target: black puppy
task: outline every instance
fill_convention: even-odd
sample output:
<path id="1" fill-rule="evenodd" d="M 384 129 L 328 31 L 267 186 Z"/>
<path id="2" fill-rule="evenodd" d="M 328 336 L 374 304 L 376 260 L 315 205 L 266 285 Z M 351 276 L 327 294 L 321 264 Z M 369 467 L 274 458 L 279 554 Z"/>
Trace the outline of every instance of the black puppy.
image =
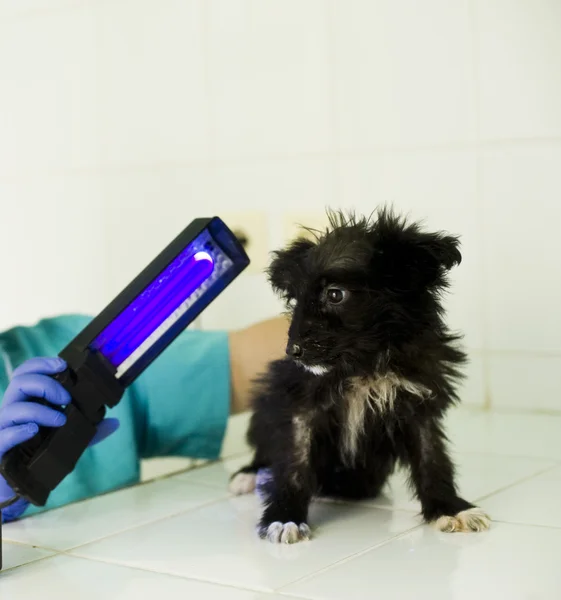
<path id="1" fill-rule="evenodd" d="M 372 219 L 359 219 L 339 213 L 330 213 L 330 228 L 314 242 L 301 238 L 275 255 L 269 271 L 270 283 L 286 300 L 292 314 L 286 359 L 271 363 L 268 371 L 258 382 L 248 440 L 255 449 L 254 461 L 232 477 L 230 489 L 237 494 L 253 490 L 257 470 L 269 468 L 269 479 L 264 485 L 265 509 L 259 525 L 259 534 L 271 541 L 292 543 L 309 537 L 308 509 L 313 494 L 356 499 L 376 496 L 397 464 L 407 465 L 425 519 L 444 531 L 480 531 L 489 528 L 490 517 L 458 495 L 442 422 L 446 410 L 458 401 L 456 386 L 466 357 L 459 347 L 460 336 L 452 334 L 444 324 L 441 297 L 447 286 L 447 271 L 461 262 L 458 238 L 440 233 L 428 233 L 383 208 Z"/>

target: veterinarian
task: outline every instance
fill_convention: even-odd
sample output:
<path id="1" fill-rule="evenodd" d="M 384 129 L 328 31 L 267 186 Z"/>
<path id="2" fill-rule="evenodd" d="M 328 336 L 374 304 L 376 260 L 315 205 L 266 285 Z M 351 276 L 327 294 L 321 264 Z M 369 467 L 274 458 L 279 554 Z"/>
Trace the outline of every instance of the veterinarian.
<path id="1" fill-rule="evenodd" d="M 46 507 L 36 507 L 21 499 L 2 511 L 3 520 L 8 521 L 136 483 L 140 480 L 140 459 L 167 456 L 215 459 L 219 456 L 228 416 L 248 409 L 251 381 L 271 360 L 283 355 L 287 334 L 287 322 L 279 317 L 233 333 L 190 330 L 183 332 L 126 392 L 122 400 L 101 423 L 92 444 L 80 459 L 75 469 L 51 494 Z M 67 391 L 50 376 L 65 369 L 65 363 L 60 358 L 33 358 L 39 356 L 53 356 L 84 328 L 89 319 L 81 316 L 61 316 L 41 321 L 33 327 L 17 327 L 0 334 L 0 460 L 5 452 L 32 437 L 40 426 L 56 427 L 63 424 L 65 417 L 58 411 L 33 402 L 33 398 L 44 398 L 54 405 L 66 405 L 70 399 Z M 15 494 L 0 475 L 0 505 Z"/>

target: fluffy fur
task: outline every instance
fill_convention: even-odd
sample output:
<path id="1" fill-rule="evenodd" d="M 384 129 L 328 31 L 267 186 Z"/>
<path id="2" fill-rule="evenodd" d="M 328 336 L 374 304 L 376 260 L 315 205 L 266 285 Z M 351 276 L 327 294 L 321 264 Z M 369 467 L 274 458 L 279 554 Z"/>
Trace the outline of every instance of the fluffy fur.
<path id="1" fill-rule="evenodd" d="M 466 357 L 459 347 L 460 338 L 445 327 L 441 297 L 447 286 L 447 272 L 461 261 L 458 238 L 442 233 L 430 233 L 383 208 L 368 220 L 331 212 L 329 230 L 316 234 L 315 241 L 300 239 L 275 255 L 269 270 L 270 281 L 277 292 L 283 296 L 292 315 L 286 358 L 270 364 L 268 371 L 258 382 L 248 440 L 255 449 L 254 461 L 239 472 L 249 474 L 268 467 L 272 475 L 264 488 L 265 506 L 258 530 L 261 536 L 275 542 L 294 542 L 310 537 L 307 523 L 309 503 L 314 494 L 355 499 L 376 496 L 398 463 L 408 466 L 424 519 L 444 531 L 479 531 L 489 527 L 489 517 L 458 495 L 454 479 L 454 468 L 448 453 L 442 423 L 445 411 L 458 401 L 456 386 Z"/>

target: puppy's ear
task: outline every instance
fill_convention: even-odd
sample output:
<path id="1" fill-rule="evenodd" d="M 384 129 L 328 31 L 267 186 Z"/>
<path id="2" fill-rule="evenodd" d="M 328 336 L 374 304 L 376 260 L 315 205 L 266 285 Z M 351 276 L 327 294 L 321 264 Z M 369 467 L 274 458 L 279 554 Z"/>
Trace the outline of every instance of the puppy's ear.
<path id="1" fill-rule="evenodd" d="M 385 209 L 379 212 L 378 220 L 372 227 L 375 251 L 373 259 L 374 271 L 383 284 L 399 291 L 426 289 L 428 287 L 438 288 L 446 287 L 446 272 L 456 265 L 460 264 L 462 258 L 459 249 L 459 239 L 444 232 L 429 233 L 422 230 L 419 224 L 407 222 L 405 218 L 396 216 L 391 210 Z"/>
<path id="2" fill-rule="evenodd" d="M 424 234 L 417 247 L 415 252 L 416 264 L 419 271 L 420 278 L 422 285 L 429 286 L 438 286 L 445 285 L 445 273 L 457 265 L 461 264 L 462 257 L 459 249 L 460 243 L 458 237 L 439 233 L 434 234 Z"/>
<path id="3" fill-rule="evenodd" d="M 295 285 L 298 279 L 302 278 L 303 272 L 302 266 L 305 258 L 308 253 L 315 245 L 312 241 L 304 238 L 298 238 L 290 244 L 287 248 L 273 253 L 273 259 L 267 271 L 269 280 L 274 290 L 282 295 L 293 295 Z"/>
<path id="4" fill-rule="evenodd" d="M 440 234 L 435 234 L 430 236 L 422 245 L 438 267 L 442 267 L 448 270 L 461 263 L 462 257 L 459 249 L 460 245 L 459 238 L 455 236 Z"/>

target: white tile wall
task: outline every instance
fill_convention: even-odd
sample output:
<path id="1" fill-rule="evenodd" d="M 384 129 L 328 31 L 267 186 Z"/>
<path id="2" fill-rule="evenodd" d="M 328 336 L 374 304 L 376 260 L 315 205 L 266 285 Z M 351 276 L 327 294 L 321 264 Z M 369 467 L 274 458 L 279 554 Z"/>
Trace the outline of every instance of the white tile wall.
<path id="1" fill-rule="evenodd" d="M 276 317 L 283 311 L 284 307 L 268 285 L 265 274 L 244 274 L 229 285 L 228 291 L 215 300 L 211 306 L 205 311 L 201 318 L 204 328 L 217 330 L 235 328 L 242 328 L 258 321 Z"/>
<path id="2" fill-rule="evenodd" d="M 561 59 L 561 3 L 557 0 L 475 0 L 478 27 L 477 46 L 477 70 L 480 80 L 478 99 L 479 105 L 481 136 L 485 139 L 539 138 L 560 137 L 561 130 L 561 71 L 559 67 Z"/>
<path id="3" fill-rule="evenodd" d="M 107 231 L 105 224 L 105 205 L 98 176 L 93 174 L 73 173 L 46 176 L 40 175 L 19 180 L 0 180 L 0 204 L 3 213 L 0 219 L 0 266 L 3 283 L 0 304 L 0 329 L 19 323 L 31 323 L 40 318 L 65 312 L 81 312 L 92 314 L 100 310 L 108 300 L 109 283 L 106 270 L 108 244 Z"/>
<path id="4" fill-rule="evenodd" d="M 422 2 L 403 0 L 333 0 L 333 24 L 335 48 L 335 82 L 338 132 L 342 149 L 352 151 L 386 147 L 463 142 L 475 139 L 475 85 L 472 57 L 473 34 L 469 0 L 429 0 Z"/>
<path id="5" fill-rule="evenodd" d="M 482 407 L 488 406 L 490 398 L 488 391 L 486 357 L 485 352 L 466 348 L 468 359 L 468 363 L 464 369 L 464 379 L 458 389 L 461 402 L 466 405 Z"/>
<path id="6" fill-rule="evenodd" d="M 97 165 L 98 155 L 98 139 L 96 133 L 96 102 L 98 86 L 96 60 L 95 21 L 92 9 L 85 4 L 73 10 L 39 14 L 31 13 L 28 18 L 0 19 L 0 177 L 23 173 L 28 177 L 38 170 L 74 168 Z"/>
<path id="7" fill-rule="evenodd" d="M 270 215 L 280 216 L 287 212 L 321 210 L 335 202 L 334 175 L 334 157 L 317 158 L 311 157 L 300 158 L 295 157 L 287 160 L 270 160 L 239 162 L 232 164 L 218 164 L 212 173 L 211 188 L 211 205 L 214 210 L 231 210 L 235 207 L 245 207 L 258 210 L 266 207 Z"/>
<path id="8" fill-rule="evenodd" d="M 103 164 L 116 164 L 174 162 L 206 159 L 209 151 L 208 125 L 208 97 L 205 84 L 206 80 L 202 0 L 167 0 L 161 3 L 150 0 L 118 0 L 96 4 L 98 23 L 98 43 L 100 79 L 99 106 Z"/>
<path id="9" fill-rule="evenodd" d="M 249 0 L 212 0 L 208 5 L 208 49 L 209 83 L 214 121 L 215 148 L 216 156 L 222 158 L 268 155 L 291 155 L 309 152 L 324 152 L 332 150 L 333 140 L 331 103 L 329 99 L 331 87 L 326 3 L 322 0 L 292 0 L 256 2 Z"/>
<path id="10" fill-rule="evenodd" d="M 434 226 L 462 234 L 464 261 L 453 273 L 453 292 L 447 301 L 451 326 L 463 329 L 472 360 L 464 393 L 468 403 L 514 408 L 559 410 L 555 366 L 561 358 L 558 277 L 561 152 L 561 6 L 557 0 L 428 0 L 422 3 L 400 0 L 123 0 L 92 2 L 73 0 L 0 0 L 0 249 L 3 292 L 0 301 L 0 327 L 64 311 L 95 312 L 195 215 L 265 211 L 269 250 L 283 244 L 287 215 L 317 215 L 325 206 L 346 207 L 369 213 L 377 204 L 389 202 Z M 277 314 L 280 308 L 261 273 L 242 276 L 204 316 L 204 327 L 236 327 Z M 512 384 L 512 371 L 527 378 L 519 385 Z"/>
<path id="11" fill-rule="evenodd" d="M 199 216 L 207 216 L 209 167 L 201 165 L 183 167 L 163 166 L 107 171 L 100 178 L 102 193 L 107 206 L 105 227 L 107 232 L 108 272 L 112 297 L 134 278 L 191 220 Z"/>
<path id="12" fill-rule="evenodd" d="M 284 215 L 288 213 L 296 216 L 301 212 L 325 211 L 326 206 L 336 206 L 335 187 L 335 160 L 331 158 L 308 158 L 287 160 L 268 160 L 238 164 L 218 164 L 210 174 L 208 209 L 217 214 L 230 213 L 237 209 L 266 210 L 269 222 L 268 227 L 269 249 L 273 250 L 284 244 Z M 263 273 L 242 276 L 231 285 L 228 292 L 216 300 L 203 315 L 204 326 L 208 328 L 242 327 L 258 320 L 277 316 L 284 307 L 274 295 Z"/>
<path id="13" fill-rule="evenodd" d="M 490 394 L 493 400 L 493 406 L 500 408 L 515 408 L 529 410 L 561 411 L 561 356 L 538 354 L 534 355 L 511 353 L 491 353 L 488 358 L 489 388 Z"/>
<path id="14" fill-rule="evenodd" d="M 481 152 L 481 185 L 487 282 L 485 286 L 487 331 L 490 349 L 561 353 L 561 321 L 558 317 L 558 308 L 561 303 L 561 286 L 559 282 L 559 255 L 561 248 L 561 239 L 559 235 L 559 200 L 561 196 L 561 142 L 544 142 L 537 145 L 493 148 Z"/>
<path id="15" fill-rule="evenodd" d="M 19 16 L 36 12 L 65 8 L 83 4 L 83 0 L 0 0 L 0 16 L 4 17 Z"/>

